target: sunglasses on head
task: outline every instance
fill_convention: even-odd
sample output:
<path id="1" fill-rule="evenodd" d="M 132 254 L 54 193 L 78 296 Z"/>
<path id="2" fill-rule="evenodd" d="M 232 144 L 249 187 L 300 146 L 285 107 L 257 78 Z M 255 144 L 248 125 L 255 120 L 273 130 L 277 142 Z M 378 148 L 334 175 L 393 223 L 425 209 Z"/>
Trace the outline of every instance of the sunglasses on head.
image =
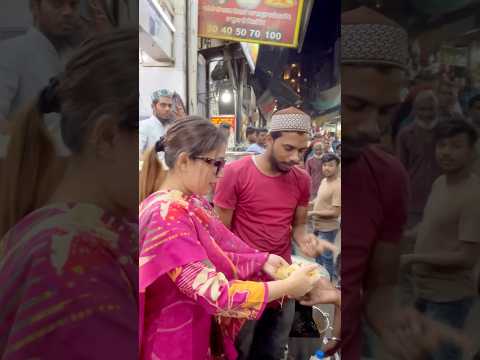
<path id="1" fill-rule="evenodd" d="M 224 167 L 226 162 L 226 160 L 224 159 L 213 159 L 208 157 L 200 156 L 194 156 L 193 159 L 200 160 L 204 161 L 206 163 L 215 167 L 216 167 L 216 173 L 214 173 L 218 176 Z"/>

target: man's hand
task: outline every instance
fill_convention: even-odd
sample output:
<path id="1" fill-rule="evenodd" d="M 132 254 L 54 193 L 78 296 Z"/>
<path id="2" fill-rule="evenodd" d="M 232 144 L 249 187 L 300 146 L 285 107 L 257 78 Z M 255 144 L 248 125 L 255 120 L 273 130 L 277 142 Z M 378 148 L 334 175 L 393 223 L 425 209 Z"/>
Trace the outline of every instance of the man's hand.
<path id="1" fill-rule="evenodd" d="M 318 281 L 312 290 L 303 297 L 299 299 L 301 304 L 307 306 L 312 306 L 322 304 L 333 304 L 339 307 L 341 306 L 341 292 L 332 285 L 328 279 L 321 277 Z"/>
<path id="2" fill-rule="evenodd" d="M 320 255 L 329 250 L 333 252 L 337 252 L 337 247 L 328 241 L 323 239 L 319 239 L 313 234 L 305 234 L 303 238 L 298 242 L 301 252 L 305 255 L 309 257 L 314 258 Z"/>
<path id="3" fill-rule="evenodd" d="M 327 251 L 337 252 L 337 247 L 328 241 L 323 239 L 320 239 L 316 238 L 316 244 L 315 248 L 317 252 L 317 256 L 322 254 Z"/>
<path id="4" fill-rule="evenodd" d="M 273 279 L 278 279 L 277 273 L 280 267 L 287 267 L 289 266 L 288 262 L 281 257 L 273 254 L 269 254 L 267 260 L 263 266 L 262 270 Z"/>
<path id="5" fill-rule="evenodd" d="M 305 234 L 302 238 L 297 241 L 298 244 L 302 253 L 307 256 L 313 258 L 317 256 L 318 255 L 317 248 L 317 239 L 315 235 L 313 234 Z"/>

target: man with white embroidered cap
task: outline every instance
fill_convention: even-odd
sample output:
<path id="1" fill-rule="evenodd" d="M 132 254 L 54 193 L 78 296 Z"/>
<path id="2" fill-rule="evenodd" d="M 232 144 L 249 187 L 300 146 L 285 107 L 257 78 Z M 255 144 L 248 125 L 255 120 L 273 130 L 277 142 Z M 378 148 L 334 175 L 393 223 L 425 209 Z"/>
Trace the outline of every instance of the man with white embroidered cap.
<path id="1" fill-rule="evenodd" d="M 262 154 L 243 158 L 227 165 L 224 171 L 224 175 L 217 184 L 214 200 L 216 210 L 224 224 L 244 241 L 255 248 L 281 256 L 291 264 L 292 237 L 303 252 L 312 257 L 326 249 L 334 250 L 334 246 L 326 242 L 317 241 L 313 234 L 307 234 L 306 227 L 307 214 L 310 195 L 310 176 L 298 167 L 308 146 L 309 133 L 312 121 L 308 115 L 296 108 L 291 107 L 277 112 L 272 116 L 270 131 L 267 137 L 266 151 Z M 294 317 L 294 302 L 286 299 L 281 308 L 276 304 L 270 304 L 260 320 L 246 324 L 239 335 L 237 347 L 240 360 L 246 359 L 277 360 L 282 358 Z"/>

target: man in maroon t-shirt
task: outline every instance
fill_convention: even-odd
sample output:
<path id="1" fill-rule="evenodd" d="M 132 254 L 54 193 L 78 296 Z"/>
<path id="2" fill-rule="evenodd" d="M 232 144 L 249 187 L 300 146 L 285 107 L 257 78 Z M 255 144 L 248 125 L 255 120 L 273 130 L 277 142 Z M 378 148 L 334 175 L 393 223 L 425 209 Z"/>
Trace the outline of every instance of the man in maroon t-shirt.
<path id="1" fill-rule="evenodd" d="M 395 345 L 388 328 L 391 322 L 394 307 L 393 292 L 398 271 L 399 255 L 399 243 L 406 220 L 407 202 L 407 174 L 398 159 L 371 145 L 380 142 L 381 136 L 388 128 L 395 110 L 402 100 L 402 90 L 406 81 L 407 47 L 407 33 L 391 20 L 365 7 L 342 13 L 342 163 L 342 321 L 342 358 L 349 360 L 361 359 L 361 320 L 363 316 L 374 331 L 389 348 Z"/>
<path id="2" fill-rule="evenodd" d="M 223 222 L 239 237 L 254 248 L 278 255 L 291 263 L 291 242 L 292 236 L 303 252 L 310 256 L 315 256 L 323 246 L 330 249 L 326 243 L 319 243 L 313 234 L 307 234 L 306 224 L 310 193 L 310 177 L 306 172 L 297 167 L 301 160 L 308 146 L 308 133 L 310 129 L 310 116 L 293 107 L 276 112 L 272 117 L 270 132 L 267 137 L 267 147 L 264 154 L 246 157 L 226 166 L 223 176 L 217 184 L 214 200 L 216 210 Z M 290 300 L 285 302 L 281 308 L 267 307 L 260 320 L 247 323 L 238 337 L 239 360 L 246 359 L 277 360 L 282 358 L 294 316 L 294 302 Z"/>

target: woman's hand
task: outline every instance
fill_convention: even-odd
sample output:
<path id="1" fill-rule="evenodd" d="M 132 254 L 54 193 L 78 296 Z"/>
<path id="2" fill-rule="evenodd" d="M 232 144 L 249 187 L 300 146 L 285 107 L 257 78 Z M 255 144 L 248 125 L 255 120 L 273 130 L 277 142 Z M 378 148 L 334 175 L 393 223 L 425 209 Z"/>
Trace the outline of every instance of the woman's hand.
<path id="1" fill-rule="evenodd" d="M 277 272 L 280 268 L 289 266 L 288 262 L 281 257 L 273 254 L 269 254 L 267 260 L 263 266 L 262 270 L 273 279 L 277 280 L 278 279 Z"/>
<path id="2" fill-rule="evenodd" d="M 310 292 L 315 285 L 318 281 L 320 277 L 318 274 L 318 265 L 314 264 L 302 266 L 296 270 L 285 280 L 288 284 L 288 288 L 287 295 L 292 298 L 299 298 Z"/>

